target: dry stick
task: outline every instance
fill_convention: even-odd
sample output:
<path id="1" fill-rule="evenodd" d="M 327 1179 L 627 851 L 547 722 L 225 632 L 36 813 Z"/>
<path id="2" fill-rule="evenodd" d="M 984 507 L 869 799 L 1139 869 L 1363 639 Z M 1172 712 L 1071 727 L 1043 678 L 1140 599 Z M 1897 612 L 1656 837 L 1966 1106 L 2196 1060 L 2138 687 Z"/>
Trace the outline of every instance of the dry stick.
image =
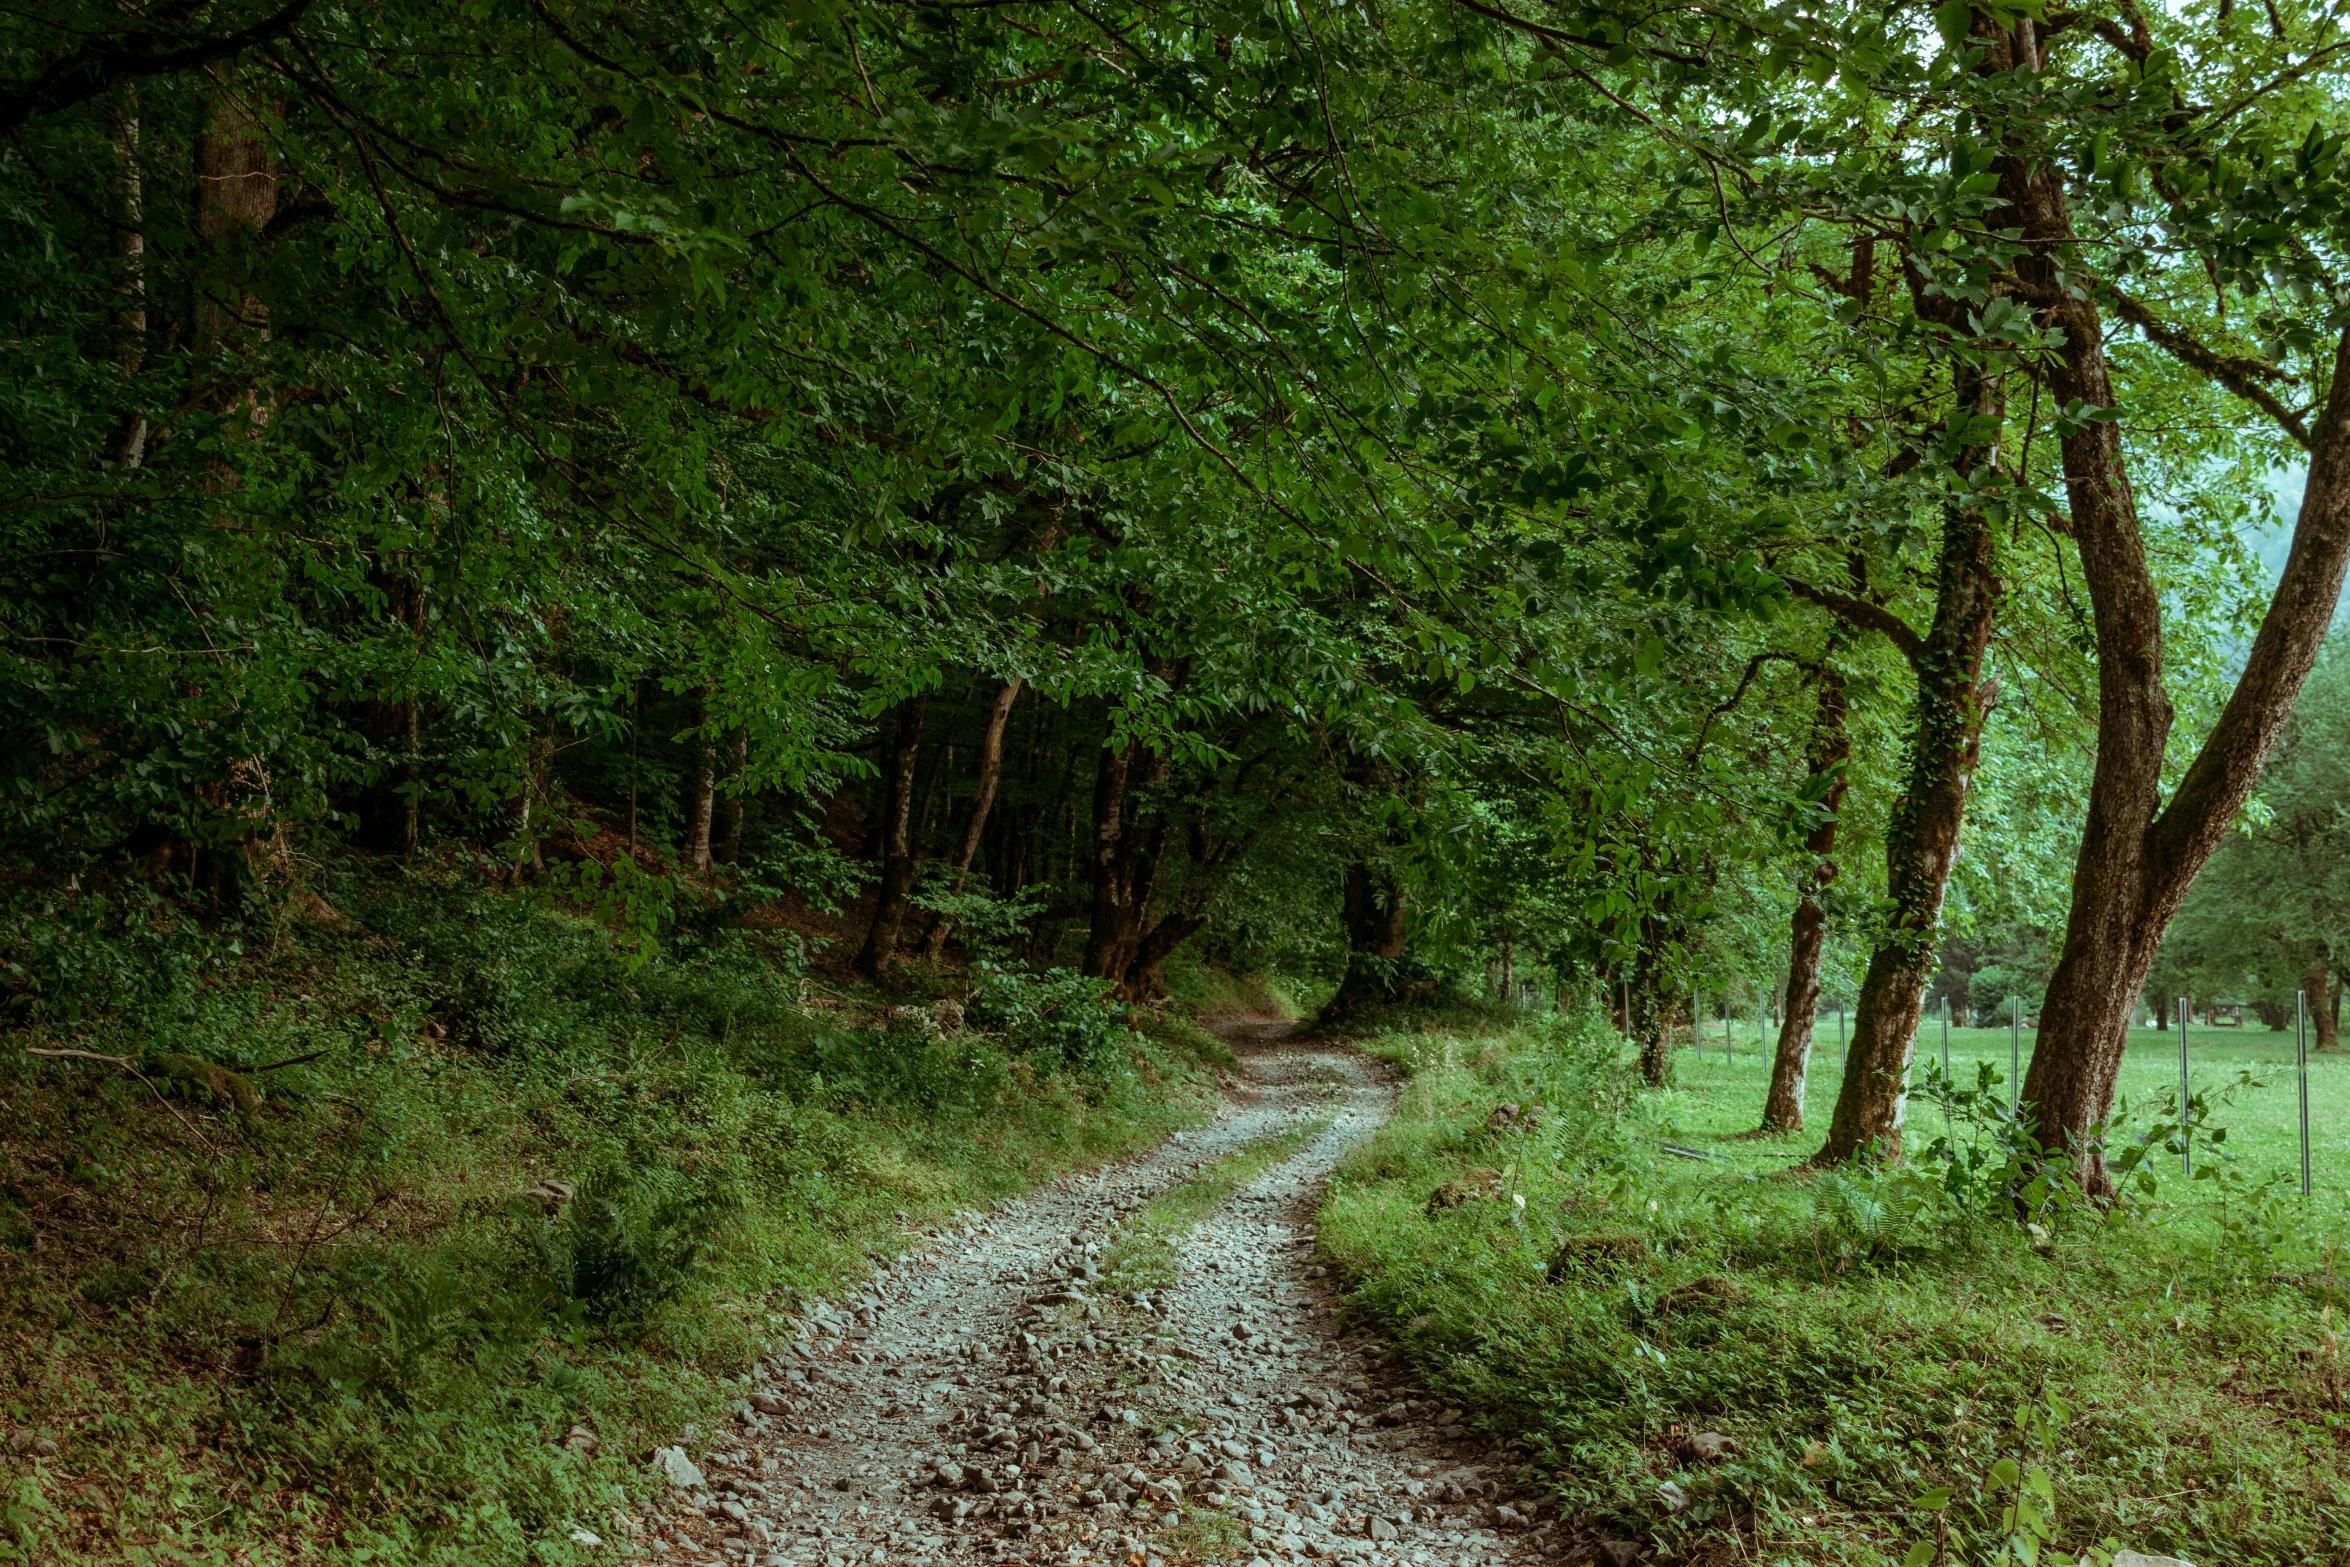
<path id="1" fill-rule="evenodd" d="M 26 1047 L 26 1054 L 43 1057 L 84 1059 L 113 1065 L 131 1074 L 147 1086 L 156 1099 L 211 1156 L 217 1158 L 220 1151 L 195 1128 L 142 1072 L 126 1056 L 114 1056 L 67 1048 L 47 1049 Z"/>

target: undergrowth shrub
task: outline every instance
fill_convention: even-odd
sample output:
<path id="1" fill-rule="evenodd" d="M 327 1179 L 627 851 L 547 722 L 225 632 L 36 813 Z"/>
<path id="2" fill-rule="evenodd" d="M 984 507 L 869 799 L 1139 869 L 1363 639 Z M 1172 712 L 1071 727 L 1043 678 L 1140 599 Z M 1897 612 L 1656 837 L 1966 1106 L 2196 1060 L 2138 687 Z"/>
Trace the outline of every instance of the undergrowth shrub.
<path id="1" fill-rule="evenodd" d="M 55 1440 L 54 1475 L 106 1474 L 117 1498 L 103 1529 L 30 1471 L 0 1533 L 0 1564 L 94 1562 L 125 1543 L 187 1559 L 378 1559 L 415 1567 L 556 1567 L 587 1559 L 570 1526 L 609 1536 L 644 1481 L 641 1452 L 722 1408 L 796 1299 L 843 1288 L 926 1216 L 991 1202 L 1064 1165 L 1123 1152 L 1193 1117 L 1203 1056 L 1125 1028 L 1091 980 L 1001 971 L 983 976 L 971 1028 L 903 1020 L 878 1027 L 811 1005 L 806 950 L 793 935 L 710 926 L 650 954 L 618 951 L 604 926 L 548 902 L 483 886 L 459 868 L 349 861 L 320 868 L 325 914 L 280 917 L 256 900 L 243 923 L 196 924 L 162 901 L 18 899 L 0 917 L 17 998 L 9 1044 L 189 1063 L 181 1077 L 0 1050 L 0 1360 L 17 1373 L 0 1418 Z M 207 1088 L 217 1067 L 256 1085 L 250 1106 Z M 560 1445 L 575 1424 L 596 1433 L 595 1456 Z"/>
<path id="2" fill-rule="evenodd" d="M 608 1163 L 591 1174 L 554 1222 L 525 1221 L 525 1231 L 554 1298 L 565 1306 L 576 1305 L 589 1320 L 601 1325 L 639 1325 L 686 1291 L 701 1267 L 717 1229 L 742 1208 L 741 1197 L 718 1182 Z"/>
<path id="3" fill-rule="evenodd" d="M 1097 1071 L 1116 1060 L 1119 1030 L 1111 997 L 1111 982 L 1059 968 L 1034 976 L 985 965 L 978 973 L 968 1015 L 975 1025 L 1001 1034 L 1010 1048 L 1023 1055 L 1081 1071 Z"/>

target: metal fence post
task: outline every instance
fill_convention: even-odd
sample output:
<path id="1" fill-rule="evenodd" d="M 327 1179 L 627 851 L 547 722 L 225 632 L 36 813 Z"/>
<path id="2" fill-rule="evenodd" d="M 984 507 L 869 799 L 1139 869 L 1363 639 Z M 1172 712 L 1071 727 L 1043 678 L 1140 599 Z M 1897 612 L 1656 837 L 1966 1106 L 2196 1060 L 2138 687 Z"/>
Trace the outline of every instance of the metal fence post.
<path id="1" fill-rule="evenodd" d="M 1946 1134 L 1952 1129 L 1950 1094 L 1953 1086 L 1951 1081 L 1950 1026 L 1951 1003 L 1947 991 L 1943 998 L 1941 1028 L 1941 1055 L 1945 1081 L 1945 1110 Z"/>
<path id="2" fill-rule="evenodd" d="M 2179 997 L 2179 1035 L 2180 1103 L 2182 1151 L 2182 1174 L 2191 1178 L 2191 1132 L 2189 1112 L 2189 1050 L 2188 1033 L 2190 1017 L 2190 1002 L 2188 997 Z"/>
<path id="3" fill-rule="evenodd" d="M 2011 996 L 2011 1050 L 2010 1103 L 2011 1117 L 2018 1107 L 2020 1068 L 2020 996 Z"/>
<path id="4" fill-rule="evenodd" d="M 2301 1167 L 2301 1188 L 2305 1200 L 2312 1194 L 2309 1128 L 2309 1101 L 2307 1035 L 2308 1009 L 2306 991 L 2298 991 L 2296 1003 L 2296 1025 L 2300 1163 Z"/>

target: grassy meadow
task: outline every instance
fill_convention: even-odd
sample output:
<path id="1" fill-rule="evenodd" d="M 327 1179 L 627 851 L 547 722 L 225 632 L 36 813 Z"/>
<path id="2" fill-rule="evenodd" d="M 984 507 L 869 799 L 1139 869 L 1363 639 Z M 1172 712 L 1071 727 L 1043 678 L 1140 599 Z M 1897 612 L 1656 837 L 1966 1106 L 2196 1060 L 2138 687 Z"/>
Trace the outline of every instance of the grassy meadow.
<path id="1" fill-rule="evenodd" d="M 1806 1090 L 1806 1133 L 1786 1138 L 1754 1138 L 1769 1077 L 1768 1045 L 1759 1046 L 1753 1020 L 1732 1024 L 1727 1053 L 1719 1019 L 1709 1022 L 1702 1047 L 1676 1052 L 1676 1090 L 1659 1098 L 1657 1112 L 1672 1139 L 1744 1169 L 1765 1170 L 1798 1162 L 1815 1149 L 1841 1085 L 1842 1061 L 1834 1013 L 1819 1020 Z M 2299 1178 L 2295 1035 L 2252 1024 L 2243 1028 L 2190 1028 L 2188 1039 L 2190 1093 L 2226 1098 L 2211 1110 L 2211 1123 L 2227 1130 L 2219 1146 L 2249 1175 Z M 2322 1222 L 2350 1223 L 2350 1049 L 2309 1056 L 2313 1210 Z M 2134 1029 L 2121 1077 L 2117 1134 L 2125 1135 L 2150 1112 L 2170 1116 L 2179 1083 L 2177 1030 Z M 1953 1028 L 1948 1033 L 1951 1073 L 1961 1084 L 1974 1084 L 1980 1064 L 1994 1067 L 2003 1099 L 2011 1070 L 2010 1030 Z M 1944 1112 L 1921 1097 L 1911 1100 L 1909 1133 L 1922 1146 L 1944 1132 Z M 1918 1070 L 1940 1060 L 1943 1034 L 1939 1020 L 1930 1019 L 1920 1036 Z M 2036 1033 L 2024 1027 L 2014 1044 L 2028 1072 Z"/>
<path id="2" fill-rule="evenodd" d="M 1321 1241 L 1348 1281 L 1354 1310 L 1398 1341 L 1428 1381 L 1481 1408 L 1491 1429 L 1516 1441 L 1590 1540 L 1639 1540 L 1648 1559 L 1696 1567 L 2104 1561 L 2125 1547 L 2214 1567 L 2310 1567 L 2350 1560 L 2350 1431 L 2337 1336 L 2350 1291 L 2339 1269 L 2340 1187 L 2350 1175 L 2337 1135 L 2314 1205 L 2260 1184 L 2288 1167 L 2293 1100 L 2275 1035 L 2228 1030 L 2190 1040 L 2198 1091 L 2253 1064 L 2271 1080 L 2214 1113 L 2239 1159 L 2210 1180 L 2163 1183 L 2108 1212 L 2055 1198 L 2020 1221 L 1998 1163 L 1952 1181 L 1943 1166 L 1827 1174 L 1797 1171 L 1835 1092 L 1833 1017 L 1809 1090 L 1812 1138 L 1752 1139 L 1765 1081 L 1750 1025 L 1731 1060 L 1680 1054 L 1674 1091 L 1643 1090 L 1623 1042 L 1595 1020 L 1545 1017 L 1499 1034 L 1394 1032 L 1365 1042 L 1411 1074 L 1399 1115 L 1341 1169 L 1323 1214 Z M 2125 1079 L 2133 1097 L 2175 1084 L 2176 1040 L 2147 1033 Z M 1955 1033 L 1952 1064 L 1994 1056 L 2005 1073 L 2005 1031 Z M 1701 1430 L 1731 1437 L 1730 1457 L 1714 1464 L 1684 1458 L 1681 1442 Z M 2343 1062 L 2313 1069 L 2324 1117 L 2350 1090 Z M 1978 1117 L 1955 1141 L 2000 1146 L 1997 1126 Z M 1441 1209 L 1428 1199 L 1445 1182 L 1485 1197 Z M 1939 1108 L 1913 1102 L 1913 1128 L 1938 1133 Z M 1493 1114 L 1502 1104 L 1542 1107 L 1534 1125 Z"/>

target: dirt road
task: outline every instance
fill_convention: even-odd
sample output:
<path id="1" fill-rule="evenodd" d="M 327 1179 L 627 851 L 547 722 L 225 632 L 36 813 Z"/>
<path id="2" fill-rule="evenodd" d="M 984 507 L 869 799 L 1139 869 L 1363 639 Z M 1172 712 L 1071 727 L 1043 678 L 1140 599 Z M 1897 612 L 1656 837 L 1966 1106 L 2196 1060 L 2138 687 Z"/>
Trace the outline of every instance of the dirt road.
<path id="1" fill-rule="evenodd" d="M 1394 1088 L 1370 1062 L 1336 1046 L 1285 1043 L 1286 1024 L 1228 1026 L 1243 1072 L 1214 1121 L 1128 1163 L 1063 1181 L 948 1233 L 883 1273 L 863 1297 L 813 1314 L 794 1343 L 765 1363 L 748 1407 L 718 1437 L 656 1455 L 674 1489 L 639 1541 L 656 1561 L 760 1567 L 982 1562 L 1140 1566 L 1196 1560 L 1273 1564 L 1328 1560 L 1466 1567 L 1533 1553 L 1540 1540 L 1509 1500 L 1505 1457 L 1459 1425 L 1459 1412 L 1414 1396 L 1345 1333 L 1314 1252 L 1313 1213 L 1323 1181 L 1342 1154 L 1390 1113 Z M 1098 1275 L 1122 1218 L 1157 1194 L 1267 1137 L 1326 1122 L 1323 1129 L 1228 1201 L 1180 1243 L 1173 1288 L 1115 1296 Z"/>

